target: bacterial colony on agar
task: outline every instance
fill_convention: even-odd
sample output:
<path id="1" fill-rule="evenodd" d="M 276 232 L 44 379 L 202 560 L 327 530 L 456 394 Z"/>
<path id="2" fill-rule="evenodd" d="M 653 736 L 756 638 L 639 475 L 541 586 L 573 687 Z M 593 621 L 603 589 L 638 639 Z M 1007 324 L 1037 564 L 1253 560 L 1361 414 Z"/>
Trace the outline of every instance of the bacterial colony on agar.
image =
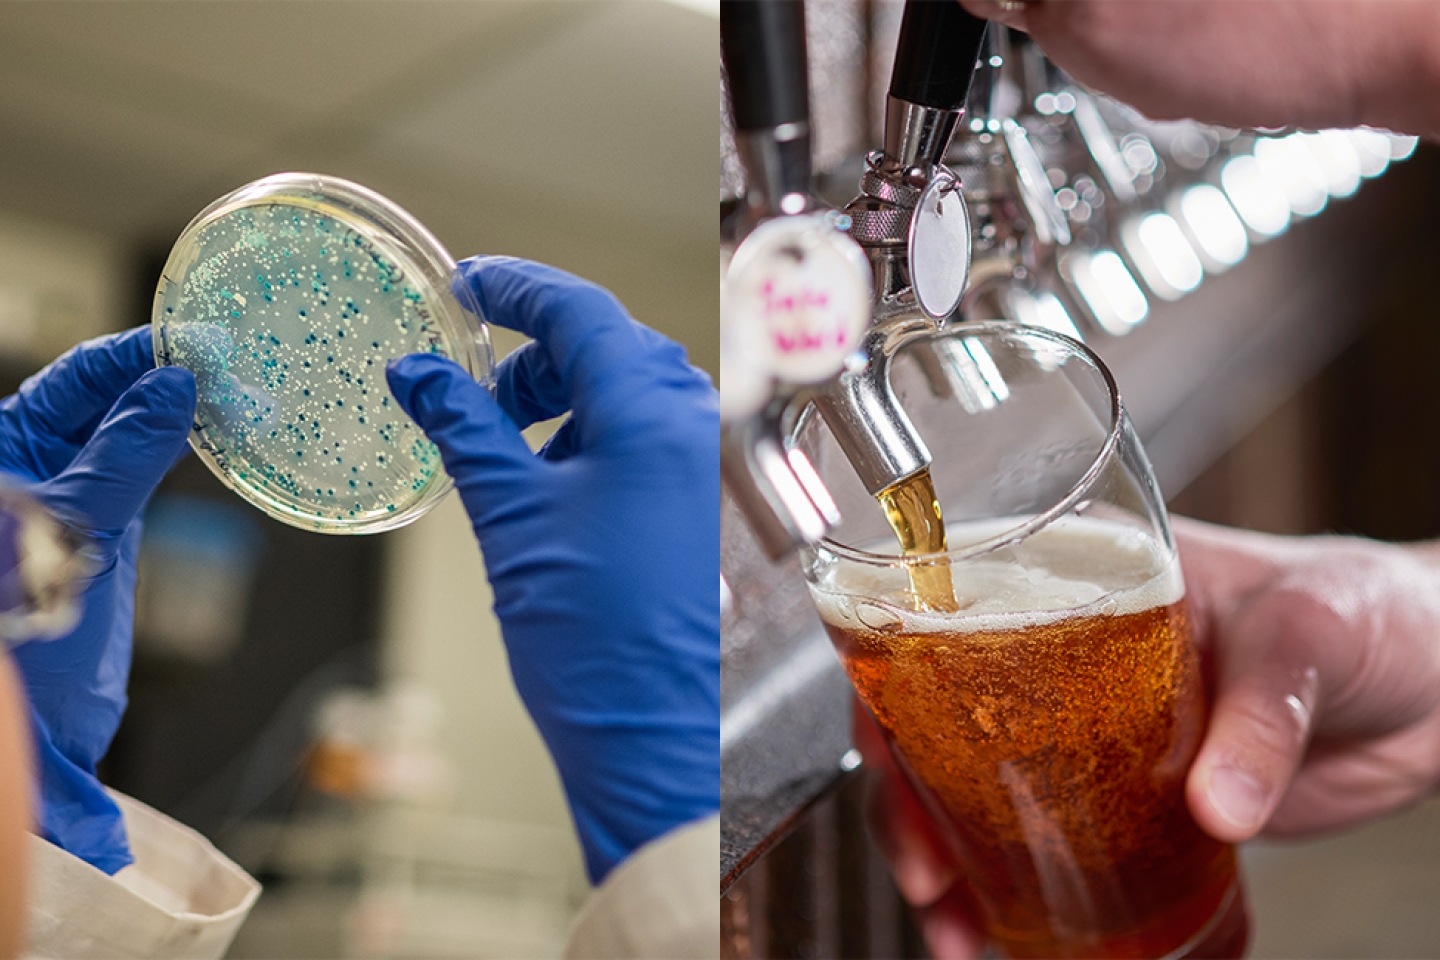
<path id="1" fill-rule="evenodd" d="M 161 363 L 185 367 L 196 375 L 198 400 L 192 436 L 194 446 L 228 484 L 278 518 L 317 530 L 378 523 L 414 504 L 445 478 L 437 449 L 399 407 L 385 381 L 386 361 L 414 352 L 453 354 L 431 298 L 406 273 L 382 239 L 345 225 L 323 207 L 292 201 L 244 205 L 194 231 L 180 277 L 167 270 L 157 297 L 157 358 Z"/>

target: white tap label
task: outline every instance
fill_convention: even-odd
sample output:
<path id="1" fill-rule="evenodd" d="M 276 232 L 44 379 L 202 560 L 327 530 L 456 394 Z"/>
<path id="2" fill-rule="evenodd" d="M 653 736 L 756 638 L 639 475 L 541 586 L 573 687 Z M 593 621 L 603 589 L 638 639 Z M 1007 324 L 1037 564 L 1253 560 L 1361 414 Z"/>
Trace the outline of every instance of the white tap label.
<path id="1" fill-rule="evenodd" d="M 841 372 L 845 358 L 857 349 L 870 320 L 870 268 L 861 248 L 819 214 L 776 218 L 755 229 L 737 249 L 726 278 L 726 309 L 736 326 L 753 331 L 763 344 L 762 355 L 771 375 L 784 384 L 818 383 Z"/>
<path id="2" fill-rule="evenodd" d="M 728 261 L 722 253 L 720 303 L 720 410 L 722 422 L 729 423 L 758 413 L 769 400 L 774 390 L 774 380 L 764 356 L 763 332 L 752 322 L 747 330 L 745 318 L 732 309 L 728 286 L 724 280 L 728 272 Z"/>

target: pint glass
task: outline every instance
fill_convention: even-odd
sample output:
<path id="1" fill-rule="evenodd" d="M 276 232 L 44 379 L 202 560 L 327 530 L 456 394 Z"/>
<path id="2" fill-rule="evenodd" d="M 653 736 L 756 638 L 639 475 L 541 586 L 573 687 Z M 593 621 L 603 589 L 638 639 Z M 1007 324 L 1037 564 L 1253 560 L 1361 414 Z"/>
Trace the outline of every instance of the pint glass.
<path id="1" fill-rule="evenodd" d="M 902 556 L 884 514 L 858 480 L 819 416 L 803 414 L 792 438 L 813 461 L 846 518 L 831 537 L 802 558 L 814 601 L 861 700 L 877 721 L 901 767 L 924 799 L 979 901 L 988 934 L 1011 957 L 1213 957 L 1243 955 L 1249 928 L 1233 848 L 1206 836 L 1188 812 L 1183 784 L 1205 729 L 1207 707 L 1184 601 L 1184 586 L 1162 499 L 1109 372 L 1087 347 L 1046 330 L 993 322 L 897 335 L 889 359 L 892 390 L 932 452 L 931 476 L 949 536 L 946 553 Z"/>

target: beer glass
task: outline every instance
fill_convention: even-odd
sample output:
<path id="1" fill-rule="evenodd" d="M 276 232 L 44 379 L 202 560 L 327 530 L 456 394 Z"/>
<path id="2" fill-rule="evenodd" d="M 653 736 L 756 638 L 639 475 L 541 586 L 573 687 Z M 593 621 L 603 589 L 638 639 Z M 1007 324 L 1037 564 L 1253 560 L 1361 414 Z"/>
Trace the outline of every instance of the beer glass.
<path id="1" fill-rule="evenodd" d="M 975 892 L 992 941 L 1010 957 L 1210 957 L 1243 955 L 1249 927 L 1233 848 L 1205 835 L 1188 812 L 1183 784 L 1206 727 L 1207 705 L 1184 601 L 1184 586 L 1161 495 L 1108 370 L 1086 346 L 1050 331 L 1003 322 L 897 334 L 886 359 L 895 396 L 931 449 L 935 505 L 943 512 L 948 541 L 945 552 L 905 556 L 875 497 L 863 488 L 819 416 L 802 413 L 793 434 L 839 503 L 844 520 L 828 540 L 807 551 L 802 560 L 814 601 L 857 692 L 928 807 Z"/>

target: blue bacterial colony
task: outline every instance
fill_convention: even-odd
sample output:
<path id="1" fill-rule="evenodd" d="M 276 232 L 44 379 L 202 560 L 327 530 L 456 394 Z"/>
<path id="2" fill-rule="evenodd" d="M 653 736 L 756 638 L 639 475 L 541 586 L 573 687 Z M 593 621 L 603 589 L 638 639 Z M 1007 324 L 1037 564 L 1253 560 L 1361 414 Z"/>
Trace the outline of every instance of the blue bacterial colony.
<path id="1" fill-rule="evenodd" d="M 162 359 L 196 374 L 198 399 L 193 440 L 233 484 L 297 518 L 322 527 L 360 523 L 402 511 L 443 475 L 438 452 L 397 404 L 385 381 L 386 361 L 415 351 L 450 355 L 432 306 L 377 240 L 305 205 L 267 203 L 239 208 L 202 227 L 192 238 L 196 253 L 187 272 L 162 282 Z"/>

